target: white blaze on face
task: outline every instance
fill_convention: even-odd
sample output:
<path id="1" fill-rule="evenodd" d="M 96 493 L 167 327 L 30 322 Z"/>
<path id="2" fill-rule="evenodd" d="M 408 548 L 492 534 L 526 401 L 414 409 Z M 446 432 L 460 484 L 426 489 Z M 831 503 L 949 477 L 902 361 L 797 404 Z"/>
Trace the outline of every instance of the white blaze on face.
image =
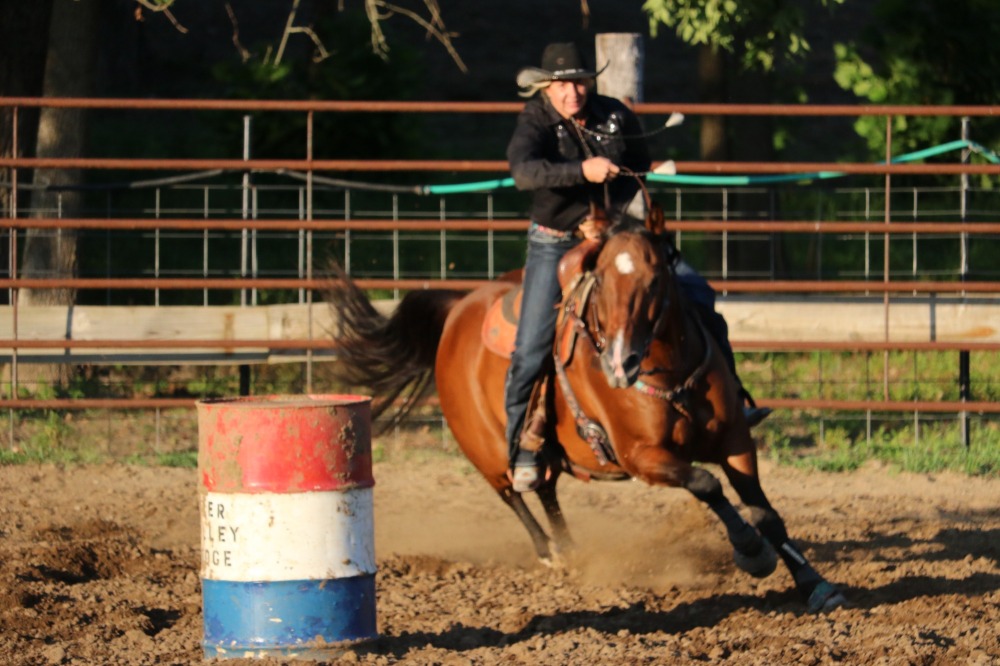
<path id="1" fill-rule="evenodd" d="M 619 331 L 613 339 L 612 350 L 612 360 L 614 376 L 619 379 L 625 379 L 625 373 L 623 365 L 623 352 L 625 344 L 623 331 Z"/>
<path id="2" fill-rule="evenodd" d="M 627 252 L 620 252 L 615 258 L 615 266 L 619 273 L 625 275 L 633 273 L 635 269 L 635 266 L 631 257 Z"/>

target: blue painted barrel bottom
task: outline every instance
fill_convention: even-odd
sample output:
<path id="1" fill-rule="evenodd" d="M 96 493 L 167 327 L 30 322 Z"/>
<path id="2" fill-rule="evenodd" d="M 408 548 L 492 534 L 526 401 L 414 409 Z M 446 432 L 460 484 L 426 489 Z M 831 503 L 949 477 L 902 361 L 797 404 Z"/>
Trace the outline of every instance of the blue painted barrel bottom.
<path id="1" fill-rule="evenodd" d="M 291 656 L 317 660 L 334 655 L 348 645 L 376 637 L 375 575 L 370 574 L 353 577 L 316 580 L 245 582 L 202 579 L 204 622 L 204 650 L 206 658 L 230 658 L 276 656 Z"/>

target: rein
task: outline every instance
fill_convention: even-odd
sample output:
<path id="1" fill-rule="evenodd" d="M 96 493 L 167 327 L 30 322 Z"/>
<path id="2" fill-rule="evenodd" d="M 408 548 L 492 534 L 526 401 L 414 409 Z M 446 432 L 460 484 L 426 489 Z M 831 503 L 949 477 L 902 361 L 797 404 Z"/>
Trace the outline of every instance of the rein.
<path id="1" fill-rule="evenodd" d="M 554 358 L 556 375 L 570 411 L 573 415 L 578 435 L 588 444 L 600 464 L 618 464 L 618 459 L 607 433 L 600 424 L 586 416 L 581 408 L 566 374 L 566 366 L 560 352 L 562 345 L 557 343 Z M 593 347 L 599 349 L 590 329 L 583 320 L 597 278 L 592 272 L 587 271 L 576 278 L 566 290 L 567 294 L 562 309 L 562 317 L 558 327 L 557 340 L 562 341 L 566 324 L 572 326 L 572 338 L 567 356 L 571 362 L 576 340 L 580 333 L 584 333 Z"/>
<path id="2" fill-rule="evenodd" d="M 564 397 L 574 418 L 577 431 L 580 437 L 586 441 L 600 464 L 618 464 L 618 458 L 607 434 L 601 425 L 584 414 L 576 398 L 566 373 L 565 366 L 557 354 L 555 358 L 556 376 L 563 391 Z"/>
<path id="3" fill-rule="evenodd" d="M 632 388 L 646 395 L 657 398 L 666 402 L 673 404 L 675 408 L 690 419 L 693 418 L 688 410 L 688 396 L 707 371 L 712 357 L 711 345 L 704 325 L 699 318 L 695 318 L 706 350 L 701 363 L 688 377 L 684 382 L 671 389 L 664 389 L 647 384 L 640 379 L 636 380 Z"/>

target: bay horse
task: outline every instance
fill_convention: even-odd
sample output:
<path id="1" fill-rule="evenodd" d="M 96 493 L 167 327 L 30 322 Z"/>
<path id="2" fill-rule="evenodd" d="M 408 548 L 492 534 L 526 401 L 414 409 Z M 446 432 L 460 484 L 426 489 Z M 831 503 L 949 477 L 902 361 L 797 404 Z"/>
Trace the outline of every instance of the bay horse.
<path id="1" fill-rule="evenodd" d="M 757 578 L 771 575 L 780 556 L 812 613 L 845 604 L 842 593 L 818 573 L 788 535 L 783 520 L 768 501 L 760 485 L 755 444 L 743 414 L 737 384 L 714 340 L 684 303 L 674 278 L 669 244 L 662 235 L 639 224 L 614 227 L 600 242 L 584 241 L 559 266 L 564 291 L 553 355 L 553 371 L 544 397 L 549 409 L 544 435 L 551 473 L 536 491 L 552 532 L 551 538 L 511 486 L 505 428 L 504 389 L 508 358 L 487 348 L 482 330 L 491 307 L 518 288 L 519 274 L 511 274 L 468 293 L 446 290 L 410 291 L 390 316 L 381 315 L 362 292 L 340 271 L 328 295 L 337 323 L 338 358 L 335 373 L 345 382 L 374 392 L 373 415 L 390 414 L 385 429 L 401 422 L 435 381 L 441 410 L 462 451 L 526 527 L 540 561 L 547 563 L 573 546 L 557 497 L 556 484 L 562 472 L 588 480 L 638 478 L 649 484 L 685 488 L 706 505 L 724 524 L 738 566 Z M 748 523 L 725 496 L 721 482 L 699 462 L 718 464 L 750 514 Z"/>

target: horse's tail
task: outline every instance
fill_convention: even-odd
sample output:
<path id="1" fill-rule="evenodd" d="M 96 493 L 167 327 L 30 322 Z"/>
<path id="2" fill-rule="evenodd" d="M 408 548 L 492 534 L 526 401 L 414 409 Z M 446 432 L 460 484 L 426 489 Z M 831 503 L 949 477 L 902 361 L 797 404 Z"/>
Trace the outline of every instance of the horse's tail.
<path id="1" fill-rule="evenodd" d="M 409 292 L 391 315 L 387 317 L 374 308 L 367 296 L 339 269 L 334 269 L 338 278 L 326 294 L 334 312 L 337 359 L 333 371 L 337 379 L 351 386 L 364 387 L 373 393 L 372 414 L 373 421 L 387 412 L 389 418 L 374 428 L 379 434 L 401 423 L 432 387 L 436 354 L 447 315 L 453 305 L 463 296 L 463 292 L 447 290 L 420 290 Z"/>

